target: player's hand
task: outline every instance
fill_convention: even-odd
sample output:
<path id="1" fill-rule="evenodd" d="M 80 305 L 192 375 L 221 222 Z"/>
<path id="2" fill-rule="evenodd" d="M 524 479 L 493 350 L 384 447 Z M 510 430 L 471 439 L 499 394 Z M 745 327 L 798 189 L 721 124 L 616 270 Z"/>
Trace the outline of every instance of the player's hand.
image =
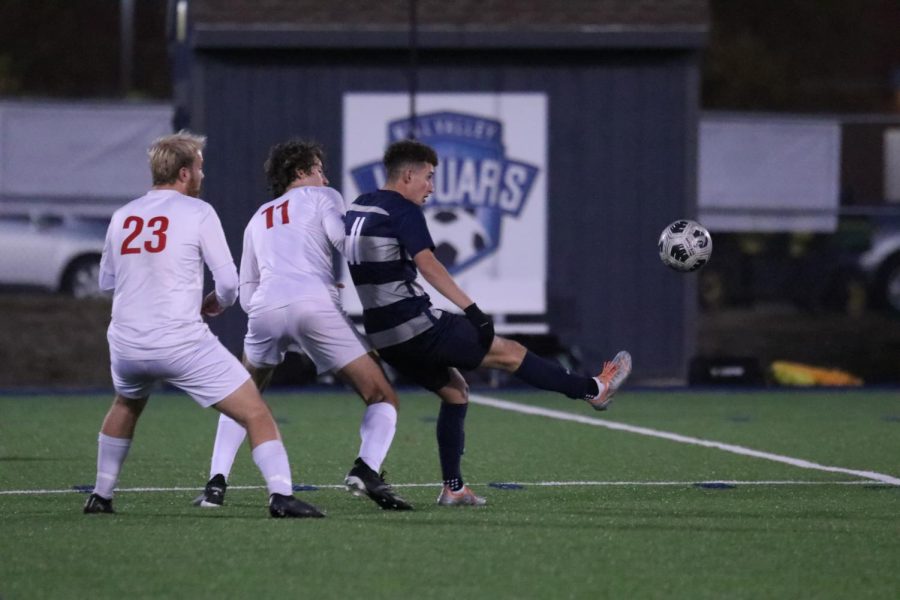
<path id="1" fill-rule="evenodd" d="M 224 313 L 225 308 L 220 305 L 215 293 L 215 291 L 212 291 L 204 297 L 201 307 L 201 314 L 208 317 L 214 317 Z"/>
<path id="2" fill-rule="evenodd" d="M 466 318 L 477 328 L 480 344 L 485 348 L 490 348 L 495 336 L 494 324 L 491 318 L 480 310 L 474 302 L 464 310 Z"/>

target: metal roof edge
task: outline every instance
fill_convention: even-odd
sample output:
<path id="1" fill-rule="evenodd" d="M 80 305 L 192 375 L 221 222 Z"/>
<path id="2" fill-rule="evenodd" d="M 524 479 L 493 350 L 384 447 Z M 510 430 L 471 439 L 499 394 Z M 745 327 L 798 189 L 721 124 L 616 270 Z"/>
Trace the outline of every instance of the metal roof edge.
<path id="1" fill-rule="evenodd" d="M 590 25 L 569 28 L 509 29 L 469 26 L 464 28 L 456 27 L 424 26 L 417 30 L 417 46 L 421 49 L 552 49 L 567 50 L 602 49 L 697 49 L 706 46 L 709 30 L 706 26 L 692 25 L 656 27 L 651 26 Z M 409 30 L 405 27 L 374 26 L 365 28 L 340 26 L 312 27 L 230 24 L 219 25 L 199 24 L 193 29 L 192 48 L 200 50 L 257 49 L 406 49 L 409 43 Z"/>

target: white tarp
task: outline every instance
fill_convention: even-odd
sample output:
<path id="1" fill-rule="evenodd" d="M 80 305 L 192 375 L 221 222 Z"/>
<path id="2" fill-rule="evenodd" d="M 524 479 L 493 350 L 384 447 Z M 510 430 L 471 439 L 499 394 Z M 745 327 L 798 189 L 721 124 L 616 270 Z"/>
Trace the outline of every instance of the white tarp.
<path id="1" fill-rule="evenodd" d="M 698 208 L 700 221 L 713 231 L 785 232 L 789 231 L 832 232 L 836 230 L 839 202 L 840 159 L 841 130 L 838 121 L 826 119 L 737 116 L 704 116 L 700 123 L 699 148 Z"/>
<path id="2" fill-rule="evenodd" d="M 0 102 L 0 196 L 6 200 L 49 201 L 60 198 L 94 201 L 120 201 L 139 196 L 151 185 L 146 150 L 155 138 L 171 133 L 172 109 L 170 105 L 155 104 L 67 103 L 41 102 Z"/>
<path id="3" fill-rule="evenodd" d="M 884 132 L 884 180 L 885 198 L 888 202 L 895 203 L 900 203 L 900 128 L 890 128 Z"/>

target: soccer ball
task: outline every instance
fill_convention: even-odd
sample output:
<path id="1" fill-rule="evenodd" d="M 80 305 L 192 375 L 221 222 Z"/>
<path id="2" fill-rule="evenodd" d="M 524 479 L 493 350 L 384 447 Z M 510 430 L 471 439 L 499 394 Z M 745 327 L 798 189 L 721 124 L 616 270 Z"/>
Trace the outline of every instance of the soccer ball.
<path id="1" fill-rule="evenodd" d="M 434 211 L 426 212 L 427 223 L 435 245 L 435 256 L 451 273 L 483 251 L 490 245 L 491 239 L 482 223 L 468 210 L 460 208 L 456 209 L 442 208 Z"/>
<path id="2" fill-rule="evenodd" d="M 680 219 L 667 226 L 661 233 L 658 244 L 660 258 L 665 265 L 677 271 L 684 272 L 696 271 L 702 267 L 709 261 L 713 246 L 711 237 L 707 229 L 695 221 L 686 219 Z"/>

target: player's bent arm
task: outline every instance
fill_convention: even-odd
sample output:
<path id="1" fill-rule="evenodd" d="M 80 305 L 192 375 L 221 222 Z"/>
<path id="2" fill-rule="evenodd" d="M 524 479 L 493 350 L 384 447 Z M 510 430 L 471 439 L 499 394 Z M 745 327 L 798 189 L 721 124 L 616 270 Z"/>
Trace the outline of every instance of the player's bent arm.
<path id="1" fill-rule="evenodd" d="M 101 257 L 99 268 L 98 282 L 100 290 L 107 292 L 112 292 L 115 288 L 116 280 L 112 256 L 110 231 L 108 230 L 105 238 L 104 247 Z"/>
<path id="2" fill-rule="evenodd" d="M 344 256 L 345 233 L 343 199 L 339 192 L 331 188 L 322 188 L 326 200 L 321 205 L 323 227 L 326 235 L 333 247 Z"/>
<path id="3" fill-rule="evenodd" d="M 212 316 L 220 313 L 236 301 L 238 293 L 238 275 L 218 216 L 211 206 L 206 205 L 206 212 L 199 226 L 199 238 L 202 258 L 212 274 L 215 284 L 215 299 L 218 305 L 218 311 L 215 306 L 210 305 L 206 311 L 207 305 L 211 298 L 204 299 L 203 312 Z"/>
<path id="4" fill-rule="evenodd" d="M 216 281 L 216 288 L 217 296 L 223 301 L 223 306 L 230 306 L 236 300 L 238 284 L 237 271 L 218 216 L 210 205 L 207 209 L 199 227 L 199 239 L 202 258 Z"/>
<path id="5" fill-rule="evenodd" d="M 241 282 L 239 290 L 239 295 L 240 305 L 246 314 L 250 314 L 251 305 L 251 301 L 254 294 L 259 285 L 259 281 L 254 281 L 250 282 Z"/>
<path id="6" fill-rule="evenodd" d="M 233 262 L 229 262 L 228 264 L 222 265 L 211 271 L 215 284 L 215 293 L 217 301 L 223 309 L 233 305 L 238 296 L 238 277 L 237 270 Z"/>
<path id="7" fill-rule="evenodd" d="M 425 280 L 430 284 L 441 294 L 451 302 L 462 310 L 472 305 L 473 301 L 458 285 L 443 265 L 438 260 L 430 249 L 425 248 L 415 255 L 414 260 L 419 271 Z"/>
<path id="8" fill-rule="evenodd" d="M 115 275 L 109 272 L 101 270 L 99 277 L 99 290 L 106 292 L 110 292 L 114 291 L 116 282 Z"/>
<path id="9" fill-rule="evenodd" d="M 260 278 L 260 274 L 253 243 L 253 239 L 250 224 L 245 229 L 239 279 L 239 297 L 241 306 L 246 314 L 250 314 L 251 300 L 259 285 Z"/>
<path id="10" fill-rule="evenodd" d="M 109 269 L 109 265 L 105 263 L 105 261 L 101 260 L 98 282 L 100 291 L 109 292 L 115 290 L 116 280 L 115 273 Z"/>

